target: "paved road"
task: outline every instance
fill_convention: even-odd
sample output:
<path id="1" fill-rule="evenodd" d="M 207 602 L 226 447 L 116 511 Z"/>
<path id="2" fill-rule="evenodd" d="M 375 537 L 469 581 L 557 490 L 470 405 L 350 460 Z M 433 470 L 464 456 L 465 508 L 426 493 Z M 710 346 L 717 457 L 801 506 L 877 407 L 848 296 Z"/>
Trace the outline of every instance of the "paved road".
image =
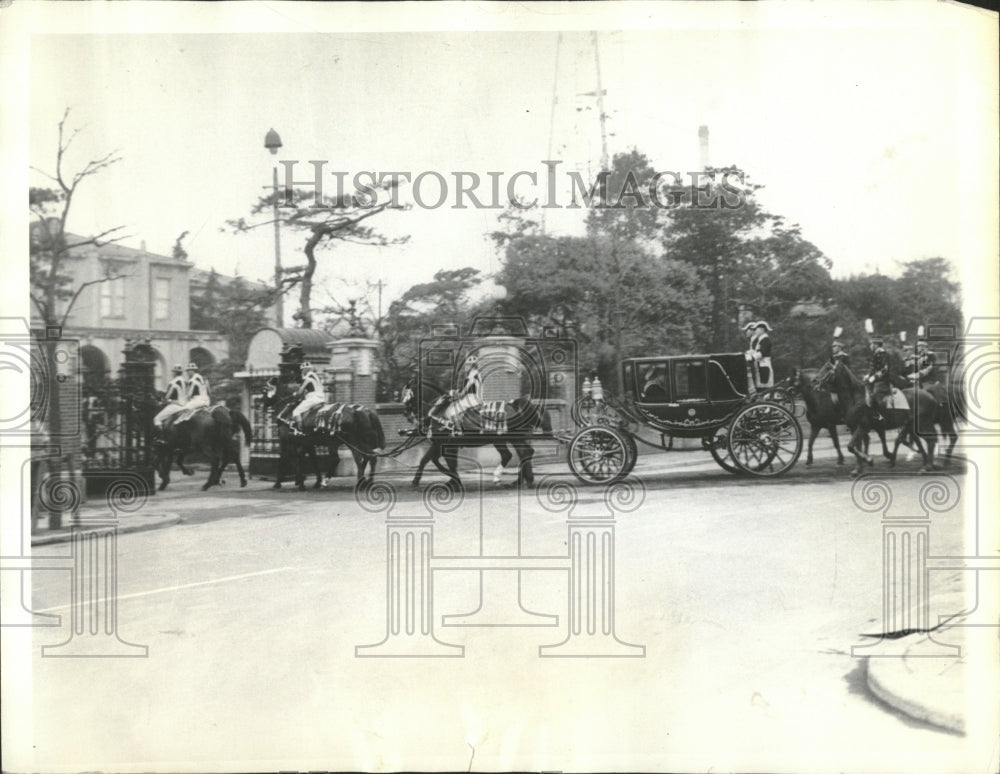
<path id="1" fill-rule="evenodd" d="M 823 459 L 813 471 L 800 466 L 787 478 L 768 482 L 733 478 L 706 462 L 665 471 L 639 462 L 647 489 L 642 507 L 617 517 L 614 571 L 617 637 L 645 648 L 644 658 L 539 658 L 539 646 L 566 640 L 567 571 L 532 570 L 521 575 L 524 608 L 559 616 L 557 627 L 440 627 L 440 616 L 471 611 L 479 604 L 479 573 L 456 570 L 434 572 L 434 621 L 439 640 L 464 647 L 464 658 L 418 659 L 356 658 L 355 646 L 380 642 L 386 634 L 386 531 L 383 514 L 368 512 L 344 492 L 271 492 L 260 482 L 196 499 L 177 493 L 147 506 L 183 510 L 184 524 L 119 538 L 119 635 L 149 647 L 148 659 L 33 659 L 36 769 L 137 768 L 207 769 L 212 762 L 236 769 L 573 769 L 951 771 L 977 759 L 967 739 L 905 719 L 870 696 L 851 646 L 867 642 L 860 634 L 881 631 L 881 517 L 855 508 L 846 471 Z M 566 515 L 541 507 L 535 495 L 470 486 L 461 506 L 434 519 L 434 556 L 507 553 L 519 513 L 523 555 L 566 555 Z M 35 573 L 34 608 L 64 614 L 64 627 L 36 630 L 35 646 L 58 643 L 68 637 L 68 572 Z M 963 519 L 940 518 L 932 535 L 936 552 L 961 554 Z M 393 516 L 425 517 L 424 499 L 390 475 L 399 490 Z M 926 480 L 915 475 L 915 463 L 891 480 L 895 498 L 913 498 Z M 580 490 L 574 517 L 607 515 L 600 490 Z M 515 572 L 484 574 L 487 597 L 512 592 Z M 931 582 L 939 593 L 958 589 L 961 575 L 940 573 Z M 35 554 L 58 556 L 66 547 L 48 546 Z"/>

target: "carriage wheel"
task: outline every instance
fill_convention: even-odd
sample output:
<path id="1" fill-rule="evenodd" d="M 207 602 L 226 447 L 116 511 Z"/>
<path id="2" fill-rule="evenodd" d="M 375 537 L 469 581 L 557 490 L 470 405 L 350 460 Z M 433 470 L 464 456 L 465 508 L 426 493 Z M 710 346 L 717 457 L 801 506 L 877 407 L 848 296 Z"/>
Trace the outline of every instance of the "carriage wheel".
<path id="1" fill-rule="evenodd" d="M 581 397 L 575 402 L 571 408 L 571 417 L 576 425 L 581 428 L 597 424 L 599 413 L 598 405 L 592 398 L 586 397 Z"/>
<path id="2" fill-rule="evenodd" d="M 629 463 L 625 472 L 625 475 L 630 474 L 634 468 L 637 461 L 638 453 L 638 446 L 633 436 L 629 433 L 624 434 L 629 447 Z"/>
<path id="3" fill-rule="evenodd" d="M 741 468 L 735 464 L 729 452 L 728 443 L 729 429 L 724 426 L 715 431 L 713 435 L 703 437 L 702 440 L 703 447 L 707 449 L 711 454 L 713 458 L 719 466 L 728 472 L 734 474 L 739 474 L 743 472 Z"/>
<path id="4" fill-rule="evenodd" d="M 792 413 L 778 404 L 765 402 L 749 404 L 740 410 L 731 422 L 728 432 L 728 449 L 732 462 L 743 471 L 758 476 L 777 476 L 792 468 L 801 453 L 803 442 L 801 429 Z"/>
<path id="5" fill-rule="evenodd" d="M 611 483 L 624 478 L 635 464 L 634 443 L 627 435 L 607 426 L 595 426 L 581 429 L 569 444 L 568 461 L 572 472 L 584 483 Z"/>

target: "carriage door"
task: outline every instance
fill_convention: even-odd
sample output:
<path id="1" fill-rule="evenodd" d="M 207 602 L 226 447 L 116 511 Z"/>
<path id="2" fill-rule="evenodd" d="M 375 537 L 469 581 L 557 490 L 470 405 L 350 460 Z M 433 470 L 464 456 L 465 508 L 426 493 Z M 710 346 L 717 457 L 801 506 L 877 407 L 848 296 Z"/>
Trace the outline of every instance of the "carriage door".
<path id="1" fill-rule="evenodd" d="M 703 358 L 694 360 L 678 360 L 673 363 L 673 396 L 674 402 L 679 403 L 706 402 L 708 393 L 706 375 L 706 362 Z"/>

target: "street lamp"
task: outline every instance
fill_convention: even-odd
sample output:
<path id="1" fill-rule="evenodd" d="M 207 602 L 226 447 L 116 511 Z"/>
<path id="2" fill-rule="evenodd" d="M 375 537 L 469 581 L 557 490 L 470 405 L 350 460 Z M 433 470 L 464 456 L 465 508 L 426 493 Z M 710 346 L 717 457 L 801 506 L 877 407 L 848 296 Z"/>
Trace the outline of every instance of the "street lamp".
<path id="1" fill-rule="evenodd" d="M 276 320 L 278 329 L 283 327 L 283 308 L 282 275 L 280 251 L 280 227 L 278 201 L 278 174 L 276 164 L 272 169 L 272 186 L 274 195 L 273 204 L 274 238 L 275 266 L 275 287 L 277 292 L 276 309 Z M 280 137 L 272 127 L 265 136 L 264 146 L 272 155 L 276 155 L 282 144 Z"/>

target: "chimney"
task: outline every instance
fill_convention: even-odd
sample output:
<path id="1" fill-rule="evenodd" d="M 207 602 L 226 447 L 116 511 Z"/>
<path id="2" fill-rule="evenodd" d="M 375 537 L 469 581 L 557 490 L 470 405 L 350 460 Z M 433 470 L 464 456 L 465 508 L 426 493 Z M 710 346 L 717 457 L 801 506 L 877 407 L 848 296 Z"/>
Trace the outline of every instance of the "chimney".
<path id="1" fill-rule="evenodd" d="M 709 129 L 707 125 L 701 125 L 698 132 L 700 156 L 699 163 L 702 170 L 709 166 Z"/>

